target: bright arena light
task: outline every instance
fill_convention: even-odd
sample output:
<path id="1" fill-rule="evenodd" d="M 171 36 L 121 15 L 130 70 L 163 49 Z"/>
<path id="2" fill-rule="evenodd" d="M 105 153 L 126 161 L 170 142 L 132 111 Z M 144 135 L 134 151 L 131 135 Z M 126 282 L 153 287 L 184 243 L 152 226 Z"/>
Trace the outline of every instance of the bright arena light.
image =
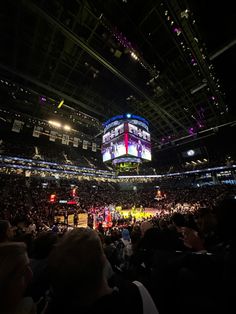
<path id="1" fill-rule="evenodd" d="M 61 128 L 61 123 L 56 121 L 50 120 L 47 122 L 53 126 L 60 128 Z"/>
<path id="2" fill-rule="evenodd" d="M 188 150 L 187 153 L 188 156 L 194 156 L 195 155 L 195 151 L 193 150 Z"/>
<path id="3" fill-rule="evenodd" d="M 133 52 L 131 52 L 131 56 L 134 60 L 138 60 L 138 56 Z"/>
<path id="4" fill-rule="evenodd" d="M 67 131 L 71 130 L 71 127 L 68 125 L 64 125 L 64 130 L 68 130 Z"/>

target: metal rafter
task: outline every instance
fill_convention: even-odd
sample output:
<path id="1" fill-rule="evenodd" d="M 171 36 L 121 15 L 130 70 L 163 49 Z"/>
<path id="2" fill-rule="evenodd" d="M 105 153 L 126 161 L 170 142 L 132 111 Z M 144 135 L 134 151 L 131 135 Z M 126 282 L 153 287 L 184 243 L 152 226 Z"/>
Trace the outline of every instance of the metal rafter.
<path id="1" fill-rule="evenodd" d="M 150 105 L 153 109 L 158 111 L 162 119 L 165 120 L 168 125 L 174 130 L 176 129 L 171 122 L 172 121 L 179 125 L 185 131 L 185 126 L 183 125 L 165 110 L 154 103 L 152 99 L 148 96 L 126 77 L 117 69 L 111 65 L 108 61 L 101 56 L 84 42 L 76 35 L 65 27 L 65 26 L 49 15 L 35 4 L 23 1 L 31 9 L 39 14 L 44 18 L 50 23 L 56 26 L 65 36 L 69 38 L 83 49 L 96 60 L 104 66 L 110 71 L 114 74 L 120 79 L 131 87 L 135 91 L 150 103 Z"/>
<path id="2" fill-rule="evenodd" d="M 42 88 L 50 93 L 54 93 L 53 94 L 61 97 L 61 99 L 63 99 L 71 103 L 77 104 L 78 106 L 96 114 L 99 116 L 107 118 L 106 117 L 106 115 L 99 111 L 98 111 L 92 107 L 91 107 L 87 104 L 86 104 L 81 101 L 71 97 L 71 96 L 65 94 L 58 90 L 39 81 L 33 78 L 18 71 L 15 71 L 6 66 L 2 64 L 0 64 L 0 68 L 2 68 L 2 69 L 27 81 L 32 83 L 33 84 Z M 69 106 L 65 105 L 63 106 L 66 106 L 72 110 L 76 110 L 75 109 Z"/>

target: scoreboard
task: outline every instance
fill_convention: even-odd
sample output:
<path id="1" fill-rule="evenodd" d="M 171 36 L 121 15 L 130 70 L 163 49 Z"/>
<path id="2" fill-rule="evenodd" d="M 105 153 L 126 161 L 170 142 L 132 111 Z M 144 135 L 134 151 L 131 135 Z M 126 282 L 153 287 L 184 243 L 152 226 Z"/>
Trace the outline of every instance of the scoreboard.
<path id="1" fill-rule="evenodd" d="M 136 157 L 139 161 L 146 160 L 151 161 L 151 139 L 148 126 L 148 122 L 142 117 L 130 114 L 126 114 L 124 115 L 116 116 L 107 121 L 104 125 L 104 133 L 102 139 L 102 157 L 104 162 L 111 161 L 118 158 L 123 157 Z"/>

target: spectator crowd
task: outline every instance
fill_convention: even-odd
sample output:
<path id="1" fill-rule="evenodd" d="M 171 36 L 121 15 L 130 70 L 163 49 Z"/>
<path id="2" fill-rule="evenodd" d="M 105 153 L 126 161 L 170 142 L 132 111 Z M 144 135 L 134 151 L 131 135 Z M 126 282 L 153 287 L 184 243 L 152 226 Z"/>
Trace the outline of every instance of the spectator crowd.
<path id="1" fill-rule="evenodd" d="M 123 191 L 118 184 L 109 182 L 66 180 L 49 180 L 2 174 L 0 178 L 1 193 L 0 198 L 0 313 L 154 313 L 234 313 L 235 283 L 236 283 L 235 216 L 236 210 L 235 189 L 224 185 L 193 188 L 168 189 L 157 194 L 157 190 L 147 185 L 137 190 Z M 58 203 L 60 199 L 78 200 L 74 210 L 88 213 L 88 228 L 81 228 L 64 226 L 61 230 L 54 219 L 55 211 L 63 210 L 67 211 L 66 205 Z M 130 217 L 126 219 L 116 211 L 116 206 L 128 209 L 133 207 L 154 208 L 156 214 L 145 219 L 137 220 Z M 101 224 L 94 230 L 91 220 L 95 213 L 103 217 L 109 209 L 115 218 L 108 229 Z M 50 203 L 51 194 L 57 195 L 55 203 Z"/>

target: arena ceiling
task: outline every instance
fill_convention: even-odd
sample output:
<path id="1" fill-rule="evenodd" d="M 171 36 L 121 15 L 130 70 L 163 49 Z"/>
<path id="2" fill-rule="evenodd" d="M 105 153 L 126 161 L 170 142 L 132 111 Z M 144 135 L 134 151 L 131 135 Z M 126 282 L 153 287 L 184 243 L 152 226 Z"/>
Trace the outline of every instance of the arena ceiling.
<path id="1" fill-rule="evenodd" d="M 85 112 L 103 122 L 113 115 L 129 112 L 140 115 L 149 120 L 154 142 L 159 145 L 233 120 L 233 91 L 235 84 L 233 73 L 235 66 L 235 37 L 236 21 L 232 3 L 225 6 L 202 0 L 181 1 L 175 0 L 166 1 L 152 0 L 56 0 L 28 1 L 10 0 L 1 2 L 0 7 L 1 42 L 0 59 L 1 77 L 6 77 L 58 100 L 63 99 L 68 106 Z"/>

